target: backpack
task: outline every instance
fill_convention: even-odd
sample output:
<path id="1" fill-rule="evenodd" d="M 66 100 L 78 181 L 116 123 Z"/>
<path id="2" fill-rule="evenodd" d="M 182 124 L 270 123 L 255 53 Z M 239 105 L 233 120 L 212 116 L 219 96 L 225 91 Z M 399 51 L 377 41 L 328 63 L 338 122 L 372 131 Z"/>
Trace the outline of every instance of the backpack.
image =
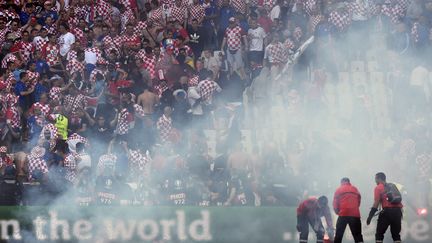
<path id="1" fill-rule="evenodd" d="M 391 203 L 392 204 L 398 204 L 402 202 L 402 196 L 399 190 L 395 184 L 391 183 L 386 183 L 384 187 L 385 187 L 385 193 L 387 196 L 387 201 Z"/>

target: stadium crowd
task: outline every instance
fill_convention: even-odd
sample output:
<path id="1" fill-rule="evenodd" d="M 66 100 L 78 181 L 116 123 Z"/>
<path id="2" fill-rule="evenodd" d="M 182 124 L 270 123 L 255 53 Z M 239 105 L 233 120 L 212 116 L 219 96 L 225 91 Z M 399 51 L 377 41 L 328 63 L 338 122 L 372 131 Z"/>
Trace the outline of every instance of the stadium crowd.
<path id="1" fill-rule="evenodd" d="M 378 69 L 386 75 L 384 85 L 388 123 L 379 120 L 386 115 L 378 113 L 367 85 L 349 85 L 355 90 L 351 97 L 354 111 L 350 117 L 341 116 L 337 123 L 362 141 L 377 136 L 390 136 L 395 141 L 389 152 L 404 171 L 415 176 L 417 184 L 429 191 L 431 172 L 430 127 L 430 85 L 428 56 L 432 42 L 432 1 L 420 0 L 193 0 L 119 0 L 38 0 L 30 1 L 0 1 L 0 20 L 1 73 L 0 82 L 0 139 L 1 205 L 46 205 L 66 192 L 75 198 L 68 203 L 108 205 L 296 205 L 308 190 L 312 194 L 314 185 L 305 184 L 305 178 L 319 177 L 318 160 L 337 161 L 326 152 L 335 149 L 322 134 L 306 132 L 311 122 L 333 116 L 326 92 L 326 85 L 341 82 L 339 73 L 349 69 L 350 61 L 361 60 L 367 64 L 369 51 L 374 51 Z M 270 141 L 262 150 L 244 151 L 241 129 L 252 129 L 260 123 L 268 126 L 275 117 L 269 114 L 270 108 L 277 103 L 278 96 L 291 120 L 306 119 L 288 123 L 287 147 L 283 148 Z M 313 35 L 315 40 L 280 79 L 276 79 L 297 49 Z M 204 130 L 218 130 L 215 155 L 210 155 Z M 245 115 L 247 109 L 254 110 L 252 117 Z M 390 55 L 378 56 L 383 50 Z M 300 156 L 285 156 L 289 152 Z M 365 80 L 368 85 L 376 80 Z"/>

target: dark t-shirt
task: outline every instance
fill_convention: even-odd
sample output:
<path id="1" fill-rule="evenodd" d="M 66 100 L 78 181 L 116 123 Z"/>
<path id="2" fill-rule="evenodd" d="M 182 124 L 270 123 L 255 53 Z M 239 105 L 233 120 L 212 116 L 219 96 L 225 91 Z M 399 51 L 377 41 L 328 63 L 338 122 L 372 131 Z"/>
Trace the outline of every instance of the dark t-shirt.
<path id="1" fill-rule="evenodd" d="M 189 37 L 190 39 L 188 44 L 192 49 L 195 55 L 195 56 L 199 57 L 200 56 L 205 44 L 209 42 L 207 35 L 207 31 L 205 31 L 202 27 L 198 27 L 197 29 L 192 28 L 192 26 L 188 26 L 187 32 L 189 33 Z"/>

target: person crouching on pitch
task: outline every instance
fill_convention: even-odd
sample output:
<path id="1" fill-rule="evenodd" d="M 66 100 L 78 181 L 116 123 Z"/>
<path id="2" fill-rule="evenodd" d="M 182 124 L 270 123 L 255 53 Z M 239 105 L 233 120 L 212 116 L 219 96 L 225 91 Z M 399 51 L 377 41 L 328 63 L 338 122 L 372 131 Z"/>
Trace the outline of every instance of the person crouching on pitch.
<path id="1" fill-rule="evenodd" d="M 329 207 L 328 206 L 328 200 L 326 196 L 322 196 L 317 199 L 313 197 L 305 200 L 301 202 L 297 209 L 297 229 L 300 234 L 300 243 L 305 243 L 308 241 L 309 227 L 309 223 L 316 234 L 317 238 L 317 243 L 324 243 L 324 238 L 325 230 L 323 225 L 321 221 L 321 217 L 324 216 L 326 220 L 327 228 L 327 232 L 329 236 L 330 240 L 333 240 L 334 230 L 332 223 L 332 219 Z"/>

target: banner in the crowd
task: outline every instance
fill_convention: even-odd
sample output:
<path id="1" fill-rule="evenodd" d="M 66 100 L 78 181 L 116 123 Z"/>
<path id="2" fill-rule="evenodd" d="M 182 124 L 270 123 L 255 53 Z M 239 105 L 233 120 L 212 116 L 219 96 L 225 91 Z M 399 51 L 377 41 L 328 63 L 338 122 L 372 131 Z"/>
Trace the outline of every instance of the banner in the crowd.
<path id="1" fill-rule="evenodd" d="M 44 242 L 48 241 L 57 242 L 155 242 L 196 242 L 235 243 L 298 242 L 298 234 L 296 230 L 296 213 L 295 208 L 276 207 L 272 208 L 261 207 L 257 208 L 229 207 L 134 207 L 98 207 L 76 208 L 63 207 L 59 208 L 35 207 L 0 207 L 0 242 Z M 424 242 L 432 242 L 431 224 L 428 220 L 412 216 L 404 218 L 402 234 L 403 242 L 417 243 Z M 365 242 L 374 242 L 375 224 L 376 220 L 369 226 L 363 225 L 363 231 Z M 347 228 L 345 236 L 348 243 L 352 239 Z M 315 238 L 312 229 L 309 237 L 310 243 Z"/>

